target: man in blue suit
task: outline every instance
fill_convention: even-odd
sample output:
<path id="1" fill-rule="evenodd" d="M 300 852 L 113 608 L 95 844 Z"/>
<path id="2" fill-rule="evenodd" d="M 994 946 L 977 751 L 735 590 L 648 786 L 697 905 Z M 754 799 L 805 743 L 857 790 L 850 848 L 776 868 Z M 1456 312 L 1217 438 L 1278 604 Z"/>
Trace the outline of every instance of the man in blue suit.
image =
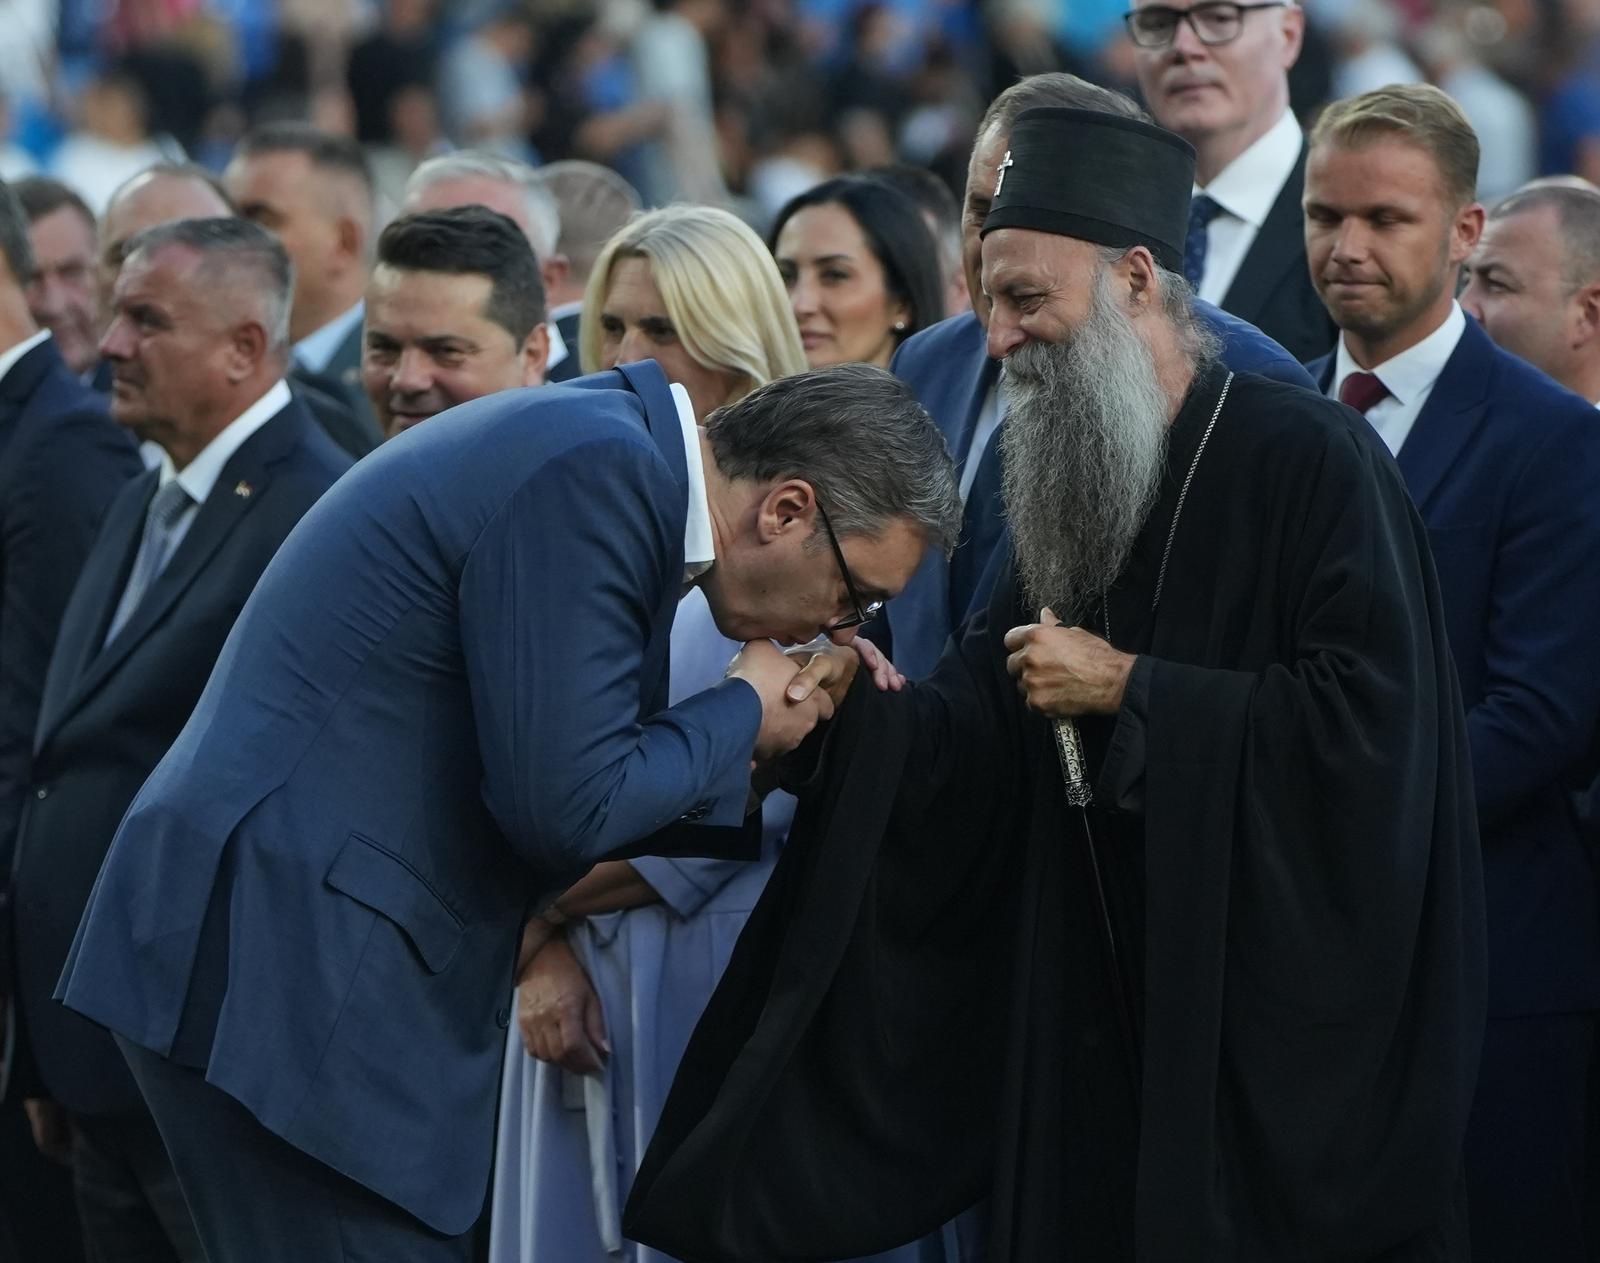
<path id="1" fill-rule="evenodd" d="M 1001 464 L 998 431 L 1004 416 L 998 384 L 1001 363 L 987 354 L 987 323 L 990 304 L 981 289 L 981 229 L 999 180 L 1013 120 L 1025 109 L 1044 106 L 1093 109 L 1149 122 L 1147 116 L 1126 96 L 1061 72 L 1030 76 L 998 95 L 985 114 L 970 158 L 963 207 L 963 258 L 973 310 L 917 334 L 900 347 L 891 365 L 933 416 L 962 472 L 961 486 L 966 506 L 959 546 L 948 562 L 931 551 L 913 581 L 868 634 L 890 652 L 898 668 L 914 678 L 931 672 L 951 632 L 985 604 L 989 585 L 984 576 L 1006 535 L 1000 493 Z M 1252 326 L 1210 304 L 1196 300 L 1196 314 L 1223 339 L 1226 366 L 1312 388 L 1311 378 L 1289 353 Z"/>
<path id="2" fill-rule="evenodd" d="M 289 538 L 254 592 L 184 733 L 132 804 L 109 854 L 62 980 L 64 1003 L 115 1032 L 166 1140 L 212 1263 L 346 1257 L 462 1260 L 486 1194 L 499 1069 L 519 937 L 528 918 L 602 857 L 667 850 L 755 854 L 760 816 L 749 813 L 751 764 L 792 748 L 831 707 L 826 656 L 798 674 L 766 637 L 797 645 L 825 632 L 842 639 L 906 583 L 926 548 L 953 543 L 959 514 L 954 471 L 926 414 L 887 372 L 853 365 L 776 381 L 697 426 L 685 394 L 648 363 L 563 386 L 506 392 L 462 405 L 392 440 L 348 475 Z M 685 585 L 699 584 L 724 635 L 751 643 L 719 686 L 667 707 L 669 628 Z"/>
<path id="3" fill-rule="evenodd" d="M 63 1172 L 37 1152 L 24 1124 L 20 1090 L 5 1094 L 8 969 L 3 962 L 11 947 L 8 884 L 15 835 L 28 781 L 29 757 L 45 671 L 67 601 L 108 503 L 140 467 L 135 446 L 106 416 L 104 406 L 68 367 L 52 334 L 39 328 L 29 310 L 26 289 L 36 273 L 26 213 L 9 188 L 0 183 L 0 1099 L 0 1240 L 10 1219 L 23 1257 L 72 1259 L 77 1254 L 70 1188 Z"/>
<path id="4" fill-rule="evenodd" d="M 1600 929 L 1594 875 L 1567 804 L 1568 790 L 1591 781 L 1600 705 L 1600 502 L 1600 421 L 1592 405 L 1493 344 L 1455 301 L 1459 268 L 1478 241 L 1485 215 L 1474 199 L 1478 143 L 1466 119 L 1449 99 L 1432 87 L 1385 88 L 1330 107 L 1313 135 L 1306 191 L 1307 252 L 1315 281 L 1342 334 L 1335 352 L 1310 366 L 1324 391 L 1360 409 L 1393 452 L 1429 531 L 1467 715 L 1483 849 L 1489 943 L 1489 1017 L 1478 1089 L 1465 1145 L 1474 1256 L 1481 1263 L 1583 1259 L 1581 1224 L 1586 1077 L 1600 1003 Z"/>

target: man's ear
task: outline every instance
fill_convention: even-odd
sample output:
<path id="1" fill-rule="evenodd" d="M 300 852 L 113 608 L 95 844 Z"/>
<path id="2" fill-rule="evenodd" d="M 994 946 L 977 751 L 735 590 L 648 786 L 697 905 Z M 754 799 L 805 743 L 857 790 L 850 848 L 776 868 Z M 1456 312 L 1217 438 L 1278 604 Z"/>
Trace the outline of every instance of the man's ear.
<path id="1" fill-rule="evenodd" d="M 802 537 L 809 537 L 814 528 L 816 497 L 811 485 L 803 479 L 789 479 L 774 485 L 763 497 L 758 507 L 756 529 L 759 542 L 770 543 L 798 531 Z"/>
<path id="2" fill-rule="evenodd" d="M 1485 208 L 1479 203 L 1472 202 L 1457 212 L 1452 226 L 1450 246 L 1450 263 L 1455 264 L 1463 263 L 1477 247 L 1484 231 L 1486 216 Z"/>
<path id="3" fill-rule="evenodd" d="M 1575 314 L 1573 348 L 1600 344 L 1600 281 L 1581 288 L 1574 296 L 1572 301 Z"/>
<path id="4" fill-rule="evenodd" d="M 268 352 L 269 340 L 266 331 L 261 324 L 255 321 L 244 321 L 234 326 L 230 336 L 230 353 L 228 367 L 228 377 L 232 383 L 237 384 L 255 372 Z"/>
<path id="5" fill-rule="evenodd" d="M 1130 307 L 1137 313 L 1148 309 L 1158 291 L 1160 269 L 1149 249 L 1141 244 L 1129 249 L 1116 266 L 1123 274 L 1128 290 Z"/>
<path id="6" fill-rule="evenodd" d="M 336 222 L 336 242 L 340 254 L 347 262 L 348 266 L 365 269 L 366 265 L 366 243 L 367 233 L 365 227 L 355 219 L 349 216 L 340 216 Z"/>
<path id="7" fill-rule="evenodd" d="M 565 284 L 570 274 L 570 262 L 566 256 L 558 253 L 554 253 L 540 261 L 541 277 L 548 301 L 550 295 L 560 290 Z"/>
<path id="8" fill-rule="evenodd" d="M 522 364 L 522 385 L 535 386 L 545 383 L 546 378 L 550 348 L 548 325 L 542 322 L 535 325 L 524 341 L 519 354 Z M 568 348 L 573 354 L 577 348 Z"/>

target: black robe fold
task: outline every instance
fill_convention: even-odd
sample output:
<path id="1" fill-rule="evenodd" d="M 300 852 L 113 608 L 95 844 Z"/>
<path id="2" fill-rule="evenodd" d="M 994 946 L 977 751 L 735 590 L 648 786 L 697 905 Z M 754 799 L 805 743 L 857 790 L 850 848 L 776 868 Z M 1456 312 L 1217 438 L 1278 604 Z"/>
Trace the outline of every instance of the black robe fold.
<path id="1" fill-rule="evenodd" d="M 1389 456 L 1358 416 L 1313 394 L 1238 375 L 1183 506 L 1159 607 L 1150 609 L 1178 494 L 1223 383 L 1217 371 L 1199 378 L 1173 428 L 1163 493 L 1107 606 L 1113 643 L 1147 661 L 1142 717 L 1082 724 L 1092 763 L 1129 793 L 1093 811 L 1110 911 L 1136 1006 L 1137 1061 L 1118 1026 L 1078 812 L 1066 804 L 1047 722 L 1026 710 L 1005 670 L 1004 632 L 1030 619 L 1007 572 L 988 610 L 949 647 L 935 675 L 902 694 L 879 694 L 859 680 L 838 715 L 783 858 L 690 1044 L 627 1206 L 627 1234 L 688 1260 L 819 1260 L 864 1254 L 915 1238 L 981 1198 L 991 1198 L 990 1260 L 1207 1263 L 1465 1259 L 1458 1193 L 1460 1147 L 1474 1082 L 1484 1009 L 1483 899 L 1465 728 L 1424 531 Z"/>

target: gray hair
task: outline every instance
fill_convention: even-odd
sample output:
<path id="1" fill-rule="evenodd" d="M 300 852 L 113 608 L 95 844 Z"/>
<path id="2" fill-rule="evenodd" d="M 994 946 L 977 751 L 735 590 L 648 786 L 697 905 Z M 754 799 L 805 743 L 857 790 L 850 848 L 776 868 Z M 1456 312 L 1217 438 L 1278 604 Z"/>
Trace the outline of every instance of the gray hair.
<path id="1" fill-rule="evenodd" d="M 35 266 L 29 233 L 30 222 L 18 197 L 8 185 L 0 180 L 0 252 L 15 282 L 20 286 L 25 286 L 32 280 Z"/>
<path id="2" fill-rule="evenodd" d="M 906 519 L 948 557 L 959 535 L 962 513 L 957 474 L 941 434 L 905 385 L 885 370 L 863 363 L 817 369 L 776 380 L 713 412 L 704 425 L 718 469 L 724 476 L 762 482 L 799 477 L 824 496 L 829 520 L 839 535 L 877 535 L 895 519 Z"/>
<path id="3" fill-rule="evenodd" d="M 557 200 L 539 179 L 536 171 L 525 163 L 482 150 L 465 150 L 428 159 L 417 167 L 406 183 L 404 197 L 438 183 L 469 178 L 489 179 L 520 190 L 526 207 L 527 235 L 536 255 L 541 262 L 555 254 L 562 229 L 562 218 Z"/>
<path id="4" fill-rule="evenodd" d="M 202 255 L 202 278 L 211 294 L 226 296 L 228 303 L 254 301 L 255 314 L 268 336 L 270 353 L 287 357 L 289 345 L 289 320 L 293 289 L 293 266 L 286 251 L 276 238 L 252 222 L 236 217 L 180 220 L 158 225 L 135 235 L 128 243 L 125 259 L 140 253 L 151 254 L 169 247 L 184 247 Z"/>
<path id="5" fill-rule="evenodd" d="M 561 231 L 557 248 L 567 258 L 573 278 L 580 283 L 587 281 L 604 246 L 643 207 L 639 195 L 623 177 L 607 167 L 575 158 L 546 164 L 535 172 L 538 182 L 553 195 L 559 207 Z"/>
<path id="6" fill-rule="evenodd" d="M 1048 72 L 1025 77 L 1002 92 L 991 102 L 982 119 L 976 134 L 981 138 L 997 127 L 1008 135 L 1017 117 L 1025 110 L 1040 107 L 1087 109 L 1150 123 L 1150 116 L 1132 98 L 1121 92 L 1095 84 L 1066 72 Z"/>
<path id="7" fill-rule="evenodd" d="M 1567 290 L 1570 294 L 1600 278 L 1600 193 L 1587 189 L 1562 185 L 1541 184 L 1535 187 L 1526 187 L 1510 195 L 1495 206 L 1489 214 L 1490 221 L 1499 221 L 1514 215 L 1550 208 L 1556 213 Z"/>

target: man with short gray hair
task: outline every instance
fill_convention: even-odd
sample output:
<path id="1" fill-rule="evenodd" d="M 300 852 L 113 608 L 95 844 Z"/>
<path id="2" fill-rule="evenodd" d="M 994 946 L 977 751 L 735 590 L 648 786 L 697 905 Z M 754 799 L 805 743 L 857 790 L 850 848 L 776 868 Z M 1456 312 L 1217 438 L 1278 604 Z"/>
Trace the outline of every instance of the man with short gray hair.
<path id="1" fill-rule="evenodd" d="M 18 837 L 14 884 L 18 994 L 30 1059 L 46 1095 L 71 1118 L 72 1158 L 91 1257 L 205 1259 L 154 1121 L 110 1036 L 57 1004 L 52 995 L 98 870 L 126 806 L 184 726 L 241 607 L 289 529 L 350 464 L 285 385 L 292 270 L 281 246 L 259 227 L 234 217 L 175 221 L 132 237 L 115 286 L 110 324 L 100 348 L 113 368 L 112 418 L 161 449 L 161 465 L 128 483 L 111 504 L 69 600 L 46 676 L 28 774 L 30 793 Z M 149 891 L 154 901 L 165 898 L 163 877 Z"/>
<path id="2" fill-rule="evenodd" d="M 1521 357 L 1588 401 L 1600 404 L 1600 191 L 1548 185 L 1521 189 L 1495 206 L 1489 213 L 1483 235 L 1464 267 L 1467 284 L 1460 297 L 1463 309 L 1478 320 L 1498 346 Z"/>

